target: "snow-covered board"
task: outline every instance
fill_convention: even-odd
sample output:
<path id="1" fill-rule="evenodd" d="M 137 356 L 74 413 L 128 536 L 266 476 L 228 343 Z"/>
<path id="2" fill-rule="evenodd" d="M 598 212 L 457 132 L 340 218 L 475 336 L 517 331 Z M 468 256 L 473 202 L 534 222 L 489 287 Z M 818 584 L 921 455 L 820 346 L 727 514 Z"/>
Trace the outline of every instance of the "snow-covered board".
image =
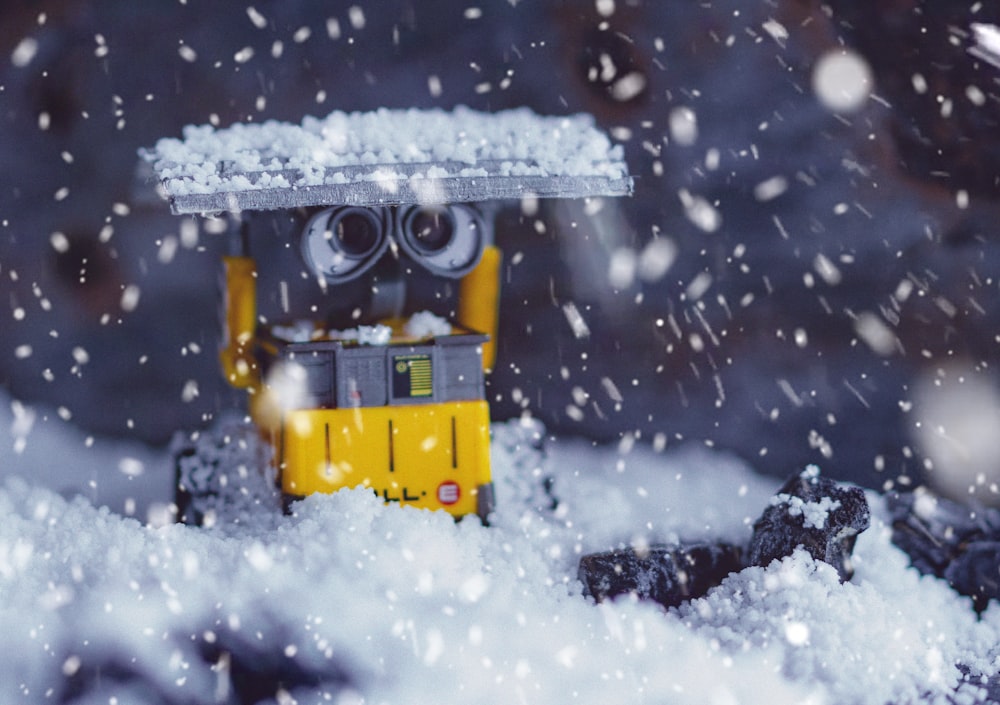
<path id="1" fill-rule="evenodd" d="M 152 148 L 139 151 L 142 158 L 152 165 L 175 214 L 277 209 L 325 205 L 369 206 L 490 201 L 529 197 L 570 198 L 629 195 L 633 187 L 620 146 L 615 146 L 589 115 L 540 116 L 525 108 L 489 113 L 458 107 L 452 111 L 410 109 L 347 113 L 336 111 L 324 118 L 306 117 L 300 125 L 285 122 L 241 123 L 219 129 L 209 125 L 185 127 L 182 139 L 163 138 Z"/>

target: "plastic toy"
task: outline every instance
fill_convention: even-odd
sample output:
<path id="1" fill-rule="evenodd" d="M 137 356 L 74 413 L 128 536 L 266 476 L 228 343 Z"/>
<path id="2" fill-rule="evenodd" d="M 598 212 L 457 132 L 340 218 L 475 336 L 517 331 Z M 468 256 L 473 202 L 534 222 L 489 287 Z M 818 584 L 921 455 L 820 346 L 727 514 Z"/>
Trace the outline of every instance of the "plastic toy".
<path id="1" fill-rule="evenodd" d="M 453 111 L 375 111 L 306 119 L 301 125 L 274 122 L 185 128 L 184 140 L 164 139 L 141 154 L 154 170 L 175 214 L 229 215 L 233 254 L 225 257 L 225 313 L 221 365 L 228 382 L 249 392 L 251 416 L 272 447 L 281 491 L 286 500 L 363 484 L 388 501 L 447 511 L 456 516 L 476 514 L 485 520 L 493 505 L 489 450 L 489 410 L 484 395 L 484 375 L 494 365 L 501 255 L 493 240 L 492 212 L 497 202 L 512 199 L 617 196 L 630 194 L 632 185 L 620 152 L 587 116 L 541 117 L 525 109 L 488 114 L 460 108 Z M 283 211 L 304 263 L 333 302 L 339 285 L 366 280 L 371 287 L 370 307 L 380 319 L 375 325 L 341 329 L 325 319 L 262 322 L 256 310 L 257 263 L 249 251 L 257 212 Z M 405 318 L 407 281 L 419 270 L 458 282 L 458 304 L 451 320 L 422 313 Z M 289 379 L 299 392 L 285 398 Z"/>

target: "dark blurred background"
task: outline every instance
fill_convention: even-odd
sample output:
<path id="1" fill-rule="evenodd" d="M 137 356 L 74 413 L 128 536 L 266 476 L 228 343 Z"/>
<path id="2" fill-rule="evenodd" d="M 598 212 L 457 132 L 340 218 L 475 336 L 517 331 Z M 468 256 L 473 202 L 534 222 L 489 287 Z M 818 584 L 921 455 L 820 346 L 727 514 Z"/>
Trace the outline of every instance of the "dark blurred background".
<path id="1" fill-rule="evenodd" d="M 53 409 L 88 432 L 165 444 L 176 430 L 204 427 L 218 411 L 244 402 L 222 382 L 217 368 L 219 239 L 172 215 L 137 175 L 137 150 L 192 124 L 291 119 L 338 110 L 466 105 L 487 111 L 526 105 L 545 115 L 587 111 L 622 144 L 637 185 L 634 198 L 600 204 L 543 203 L 537 212 L 514 203 L 499 216 L 498 239 L 506 255 L 498 366 L 489 383 L 495 419 L 531 413 L 556 432 L 623 444 L 701 442 L 738 453 L 761 471 L 782 476 L 812 461 L 833 476 L 879 487 L 949 474 L 987 489 L 996 478 L 1000 328 L 998 225 L 1000 186 L 1000 69 L 969 54 L 972 23 L 1000 23 L 995 3 L 900 0 L 654 2 L 650 0 L 491 0 L 482 3 L 435 0 L 99 2 L 10 0 L 0 13 L 0 384 L 12 398 Z M 265 273 L 261 294 L 273 304 L 280 273 Z M 587 329 L 570 326 L 578 313 Z"/>

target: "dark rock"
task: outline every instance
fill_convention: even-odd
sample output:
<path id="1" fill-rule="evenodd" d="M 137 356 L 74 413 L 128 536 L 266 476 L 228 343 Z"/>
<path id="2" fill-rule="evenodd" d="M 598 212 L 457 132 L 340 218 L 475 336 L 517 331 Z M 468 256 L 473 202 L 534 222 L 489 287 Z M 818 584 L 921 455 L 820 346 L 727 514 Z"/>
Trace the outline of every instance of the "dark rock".
<path id="1" fill-rule="evenodd" d="M 725 543 L 710 544 L 655 545 L 646 550 L 623 549 L 583 556 L 580 561 L 578 575 L 587 593 L 599 601 L 624 594 L 633 594 L 640 599 L 652 600 L 670 609 L 705 594 L 730 574 L 750 565 L 766 566 L 772 561 L 792 554 L 797 547 L 802 546 L 816 559 L 825 561 L 836 568 L 842 580 L 849 580 L 853 573 L 850 559 L 857 535 L 870 525 L 870 510 L 863 490 L 820 477 L 818 469 L 811 467 L 788 480 L 756 523 L 749 548 L 748 562 L 744 564 L 742 549 Z"/>
<path id="2" fill-rule="evenodd" d="M 945 571 L 944 576 L 952 587 L 961 594 L 972 597 L 974 606 L 977 612 L 983 612 L 991 599 L 1000 597 L 1000 541 L 979 541 L 974 543 L 965 551 L 949 564 Z"/>
<path id="3" fill-rule="evenodd" d="M 175 692 L 168 692 L 156 678 L 143 673 L 123 655 L 100 660 L 95 663 L 84 662 L 78 669 L 67 675 L 62 684 L 62 690 L 56 701 L 61 705 L 73 705 L 90 702 L 114 702 L 131 699 L 141 693 L 145 702 L 155 705 L 179 705 L 190 701 Z"/>
<path id="4" fill-rule="evenodd" d="M 996 509 L 967 506 L 935 495 L 924 489 L 913 492 L 888 494 L 886 500 L 892 521 L 892 542 L 910 556 L 911 563 L 919 572 L 945 579 L 960 594 L 972 597 L 975 609 L 980 612 L 988 605 L 990 599 L 1000 597 L 1000 513 Z"/>
<path id="5" fill-rule="evenodd" d="M 924 489 L 913 492 L 894 492 L 887 495 L 886 500 L 892 522 L 892 541 L 910 556 L 912 564 L 922 573 L 943 577 L 949 565 L 972 543 L 993 538 L 1000 539 L 999 525 L 995 510 L 981 510 L 966 506 L 936 495 Z"/>
<path id="6" fill-rule="evenodd" d="M 202 657 L 223 677 L 228 676 L 226 691 L 230 693 L 232 702 L 249 705 L 264 702 L 273 702 L 276 697 L 282 703 L 279 693 L 304 688 L 319 692 L 332 699 L 353 682 L 347 670 L 338 660 L 323 658 L 315 653 L 308 657 L 289 655 L 284 648 L 276 648 L 274 644 L 287 643 L 282 641 L 269 641 L 249 638 L 236 632 L 222 632 L 214 643 L 202 645 Z"/>
<path id="7" fill-rule="evenodd" d="M 221 627 L 219 623 L 204 622 L 191 632 L 204 635 L 198 641 L 183 629 L 165 632 L 161 638 L 173 644 L 173 653 L 180 655 L 192 674 L 210 675 L 216 682 L 215 696 L 210 702 L 225 705 L 256 705 L 260 703 L 293 702 L 296 690 L 308 690 L 321 702 L 335 702 L 344 690 L 356 685 L 356 680 L 342 659 L 330 656 L 309 645 L 307 635 L 281 626 L 277 616 L 268 614 L 253 630 L 243 631 Z M 164 672 L 163 665 L 141 655 L 126 651 L 124 646 L 98 641 L 87 644 L 88 654 L 79 659 L 79 666 L 66 675 L 58 692 L 52 694 L 52 702 L 61 705 L 85 705 L 94 703 L 139 702 L 155 705 L 192 705 L 209 702 L 198 694 L 198 677 L 177 679 Z M 306 644 L 296 652 L 290 652 L 285 644 Z M 266 613 L 262 608 L 256 614 Z"/>
<path id="8" fill-rule="evenodd" d="M 842 581 L 848 581 L 854 573 L 851 558 L 857 534 L 869 527 L 870 510 L 862 489 L 843 485 L 822 477 L 814 465 L 790 478 L 772 499 L 771 504 L 755 524 L 748 552 L 749 565 L 766 566 L 776 559 L 791 555 L 800 545 L 816 559 L 824 561 L 836 568 Z"/>
<path id="9" fill-rule="evenodd" d="M 714 544 L 657 545 L 641 551 L 631 548 L 587 555 L 581 558 L 578 575 L 588 594 L 600 601 L 624 594 L 634 594 L 640 599 L 655 601 L 666 608 L 675 607 L 688 600 L 703 596 L 711 588 L 717 585 L 728 575 L 741 569 L 741 552 L 738 547 L 722 543 Z"/>

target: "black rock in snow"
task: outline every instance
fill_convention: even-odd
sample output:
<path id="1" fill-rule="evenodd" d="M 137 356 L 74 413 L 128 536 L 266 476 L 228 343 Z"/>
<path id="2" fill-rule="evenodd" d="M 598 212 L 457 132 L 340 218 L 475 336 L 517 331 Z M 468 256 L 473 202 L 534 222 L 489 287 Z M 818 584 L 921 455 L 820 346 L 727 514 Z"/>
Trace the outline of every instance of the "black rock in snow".
<path id="1" fill-rule="evenodd" d="M 991 541 L 978 541 L 972 544 L 946 568 L 944 576 L 951 586 L 961 594 L 972 597 L 974 606 L 977 612 L 983 612 L 991 599 L 1000 597 L 1000 541 Z"/>
<path id="2" fill-rule="evenodd" d="M 222 701 L 236 705 L 253 705 L 270 702 L 297 702 L 290 697 L 286 701 L 280 693 L 294 693 L 298 688 L 319 691 L 323 696 L 335 702 L 339 693 L 351 686 L 354 681 L 345 665 L 339 659 L 327 657 L 317 651 L 307 650 L 291 655 L 283 648 L 274 648 L 275 643 L 294 643 L 287 639 L 269 641 L 260 637 L 254 638 L 236 631 L 216 628 L 213 632 L 215 639 L 212 643 L 202 642 L 200 648 L 202 658 L 213 664 L 223 680 L 220 692 L 229 694 L 229 699 Z"/>
<path id="3" fill-rule="evenodd" d="M 923 488 L 912 492 L 894 492 L 885 496 L 893 527 L 892 541 L 910 556 L 912 564 L 922 573 L 943 577 L 949 565 L 972 544 L 978 541 L 1000 539 L 1000 515 L 994 510 L 973 508 L 938 496 Z"/>
<path id="4" fill-rule="evenodd" d="M 578 575 L 588 594 L 600 601 L 624 594 L 633 594 L 640 599 L 655 601 L 666 608 L 675 607 L 688 600 L 701 597 L 731 573 L 742 569 L 741 552 L 738 547 L 722 543 L 714 544 L 694 543 L 674 545 L 655 545 L 641 551 L 632 548 L 615 550 L 583 556 L 580 561 Z"/>
<path id="5" fill-rule="evenodd" d="M 909 555 L 912 565 L 923 574 L 930 574 L 947 580 L 952 587 L 961 594 L 972 597 L 975 609 L 980 612 L 988 605 L 990 599 L 1000 597 L 1000 512 L 993 508 L 971 507 L 937 496 L 922 488 L 916 492 L 892 493 L 885 497 L 892 521 L 892 541 Z"/>
<path id="6" fill-rule="evenodd" d="M 809 466 L 806 470 L 790 478 L 772 499 L 771 504 L 755 523 L 748 553 L 748 564 L 765 567 L 773 561 L 791 555 L 800 545 L 816 559 L 824 561 L 836 568 L 842 581 L 850 580 L 853 574 L 851 558 L 857 535 L 870 525 L 870 510 L 863 490 L 857 487 L 843 485 L 822 477 L 815 466 Z"/>

